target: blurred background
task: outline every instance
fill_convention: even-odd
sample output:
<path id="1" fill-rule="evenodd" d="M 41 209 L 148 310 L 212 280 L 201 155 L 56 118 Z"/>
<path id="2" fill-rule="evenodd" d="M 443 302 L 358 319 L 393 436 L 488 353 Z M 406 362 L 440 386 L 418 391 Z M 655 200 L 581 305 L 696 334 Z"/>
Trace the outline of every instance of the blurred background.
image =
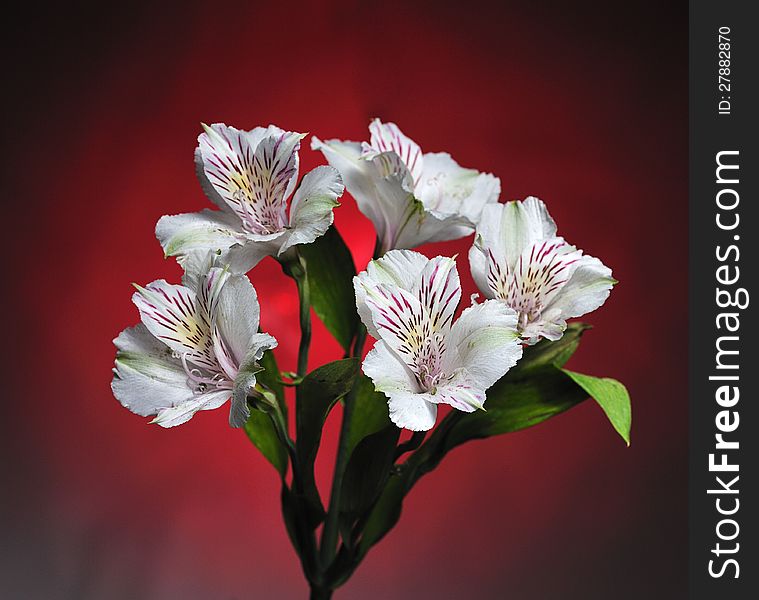
<path id="1" fill-rule="evenodd" d="M 159 216 L 209 207 L 194 177 L 192 156 L 201 122 L 221 121 L 246 129 L 271 123 L 324 138 L 366 139 L 370 117 L 394 121 L 426 151 L 449 151 L 460 164 L 500 176 L 504 200 L 536 195 L 546 201 L 562 235 L 613 268 L 619 283 L 607 304 L 584 319 L 595 325 L 568 366 L 578 371 L 617 378 L 627 384 L 633 398 L 633 446 L 626 448 L 597 406 L 589 402 L 530 430 L 460 447 L 414 488 L 398 524 L 335 598 L 597 599 L 684 598 L 686 583 L 686 379 L 687 7 L 686 3 L 358 2 L 338 0 L 298 2 L 60 3 L 53 7 L 17 6 L 4 15 L 2 165 L 5 258 L 3 363 L 0 594 L 3 598 L 187 599 L 306 598 L 307 588 L 281 522 L 276 474 L 241 432 L 229 429 L 226 409 L 197 414 L 188 424 L 166 431 L 123 409 L 109 392 L 115 335 L 138 320 L 130 284 L 181 275 L 173 261 L 164 259 L 152 231 Z M 261 299 L 264 329 L 279 338 L 279 365 L 293 369 L 298 338 L 295 289 L 270 258 L 250 273 Z M 352 248 L 358 269 L 365 267 L 374 243 L 371 225 L 345 195 L 335 223 Z M 458 253 L 466 298 L 474 289 L 465 261 L 471 238 L 421 248 L 428 255 Z M 338 408 L 330 417 L 317 474 L 322 485 L 331 471 L 340 417 Z M 318 323 L 311 366 L 340 357 L 338 346 Z M 300 157 L 305 170 L 324 162 L 306 143 Z"/>

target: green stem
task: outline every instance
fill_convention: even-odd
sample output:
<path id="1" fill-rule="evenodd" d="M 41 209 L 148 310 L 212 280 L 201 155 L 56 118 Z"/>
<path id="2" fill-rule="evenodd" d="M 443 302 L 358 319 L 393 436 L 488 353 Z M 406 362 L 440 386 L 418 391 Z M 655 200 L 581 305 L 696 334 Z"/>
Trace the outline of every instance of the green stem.
<path id="1" fill-rule="evenodd" d="M 286 448 L 290 459 L 292 470 L 292 489 L 296 498 L 301 498 L 303 493 L 303 477 L 294 442 L 290 437 L 286 418 L 278 406 L 269 415 L 278 436 Z M 314 532 L 305 521 L 305 514 L 302 510 L 298 510 L 295 517 L 297 531 L 304 532 L 302 540 L 297 543 L 293 541 L 295 549 L 301 560 L 306 577 L 310 580 L 316 575 L 318 559 L 318 554 L 316 548 L 316 540 Z M 283 491 L 288 487 L 283 478 Z M 329 598 L 329 596 L 316 596 L 318 597 Z M 285 509 L 283 504 L 283 513 Z"/>
<path id="2" fill-rule="evenodd" d="M 416 431 L 407 441 L 397 446 L 393 462 L 397 461 L 403 454 L 417 449 L 421 444 L 425 437 L 426 433 L 425 431 Z"/>
<path id="3" fill-rule="evenodd" d="M 328 510 L 325 521 L 321 542 L 320 554 L 322 569 L 326 570 L 335 558 L 338 530 L 338 521 L 342 483 L 348 457 L 349 432 L 355 400 L 356 386 L 354 385 L 353 389 L 345 396 L 341 428 Z"/>
<path id="4" fill-rule="evenodd" d="M 304 271 L 302 276 L 295 278 L 299 296 L 299 309 L 301 336 L 298 354 L 297 373 L 299 377 L 304 377 L 308 370 L 308 357 L 312 333 L 310 309 L 310 293 L 308 281 Z"/>
<path id="5" fill-rule="evenodd" d="M 297 374 L 300 379 L 306 375 L 308 368 L 308 357 L 312 332 L 310 309 L 310 290 L 307 275 L 307 265 L 305 260 L 294 248 L 288 251 L 286 259 L 281 260 L 283 271 L 296 282 L 299 300 L 299 315 L 301 334 L 298 355 Z"/>
<path id="6" fill-rule="evenodd" d="M 311 585 L 310 592 L 310 600 L 330 600 L 332 596 L 333 592 L 331 589 L 313 585 Z"/>

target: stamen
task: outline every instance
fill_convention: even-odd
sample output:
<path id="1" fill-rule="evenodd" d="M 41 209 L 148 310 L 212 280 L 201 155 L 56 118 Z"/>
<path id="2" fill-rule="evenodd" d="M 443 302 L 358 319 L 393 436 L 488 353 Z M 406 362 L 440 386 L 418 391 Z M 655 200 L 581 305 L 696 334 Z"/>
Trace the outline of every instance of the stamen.
<path id="1" fill-rule="evenodd" d="M 233 389 L 233 382 L 225 379 L 223 374 L 219 372 L 214 373 L 211 377 L 204 375 L 200 369 L 196 367 L 191 367 L 188 363 L 188 355 L 192 361 L 192 353 L 185 353 L 181 355 L 181 361 L 184 369 L 188 377 L 187 382 L 188 387 L 196 394 L 201 394 L 207 391 L 210 386 L 220 389 Z"/>

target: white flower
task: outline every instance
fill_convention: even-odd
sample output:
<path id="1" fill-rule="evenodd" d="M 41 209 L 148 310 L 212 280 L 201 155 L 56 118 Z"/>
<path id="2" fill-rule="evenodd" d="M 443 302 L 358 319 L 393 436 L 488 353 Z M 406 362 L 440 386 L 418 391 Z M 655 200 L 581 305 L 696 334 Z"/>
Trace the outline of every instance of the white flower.
<path id="1" fill-rule="evenodd" d="M 597 259 L 586 255 L 556 235 L 557 229 L 543 202 L 532 196 L 523 201 L 489 205 L 483 212 L 469 256 L 472 275 L 479 288 L 486 298 L 499 299 L 518 312 L 520 335 L 531 345 L 542 337 L 556 341 L 564 334 L 567 319 L 581 316 L 600 307 L 609 295 L 611 288 L 616 282 L 612 277 L 612 272 Z"/>
<path id="2" fill-rule="evenodd" d="M 267 255 L 281 255 L 294 245 L 310 243 L 326 232 L 333 221 L 333 210 L 344 190 L 340 174 L 332 167 L 320 166 L 306 174 L 294 194 L 288 211 L 287 200 L 293 192 L 298 176 L 300 142 L 305 135 L 286 131 L 274 126 L 243 131 L 220 123 L 203 127 L 206 131 L 199 136 L 195 157 L 197 175 L 206 194 L 221 210 L 205 210 L 201 212 L 161 217 L 156 227 L 156 234 L 167 256 L 177 256 L 181 263 L 188 253 L 197 250 L 222 251 L 224 263 L 229 264 L 234 272 L 246 273 Z"/>
<path id="3" fill-rule="evenodd" d="M 505 374 L 521 357 L 522 349 L 516 329 L 516 313 L 501 302 L 489 301 L 466 308 L 454 323 L 454 314 L 461 298 L 461 287 L 454 259 L 443 257 L 429 259 L 415 251 L 395 250 L 370 263 L 366 270 L 353 279 L 358 311 L 369 333 L 378 340 L 363 362 L 363 370 L 373 381 L 376 389 L 388 396 L 390 418 L 397 426 L 417 431 L 430 429 L 435 423 L 438 403 L 445 403 L 468 413 L 484 406 L 486 390 Z"/>
<path id="4" fill-rule="evenodd" d="M 361 212 L 373 222 L 384 252 L 395 248 L 412 248 L 427 242 L 456 239 L 471 234 L 484 206 L 497 201 L 500 190 L 500 180 L 492 175 L 461 167 L 446 153 L 423 153 L 416 143 L 404 135 L 396 125 L 375 119 L 369 126 L 371 138 L 369 143 L 334 140 L 323 141 L 312 137 L 312 148 L 321 150 L 331 165 L 340 171 L 349 192 L 355 199 Z"/>
<path id="5" fill-rule="evenodd" d="M 198 411 L 218 408 L 234 394 L 229 424 L 242 427 L 249 415 L 246 399 L 247 392 L 255 382 L 256 363 L 267 349 L 275 348 L 278 342 L 270 335 L 258 332 L 260 311 L 255 290 L 245 275 L 232 275 L 226 270 L 213 265 L 210 254 L 203 260 L 192 254 L 187 261 L 189 268 L 183 280 L 183 285 L 172 285 L 160 279 L 138 289 L 132 299 L 139 310 L 142 323 L 123 331 L 114 341 L 117 349 L 112 390 L 123 406 L 141 416 L 157 415 L 153 422 L 168 428 L 186 422 Z M 204 264 L 203 268 L 195 271 L 196 264 Z"/>

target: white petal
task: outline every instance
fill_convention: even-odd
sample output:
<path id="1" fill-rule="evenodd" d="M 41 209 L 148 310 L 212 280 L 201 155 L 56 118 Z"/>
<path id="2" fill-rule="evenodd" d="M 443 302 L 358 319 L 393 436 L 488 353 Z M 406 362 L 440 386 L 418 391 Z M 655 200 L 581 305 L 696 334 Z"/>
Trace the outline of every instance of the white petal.
<path id="1" fill-rule="evenodd" d="M 464 367 L 479 389 L 486 390 L 502 377 L 522 357 L 522 350 L 517 329 L 517 314 L 503 302 L 498 300 L 487 300 L 482 303 L 468 307 L 454 324 L 447 339 L 446 353 L 444 357 L 444 370 L 449 372 L 458 367 Z"/>
<path id="2" fill-rule="evenodd" d="M 230 409 L 229 422 L 232 427 L 243 427 L 250 416 L 250 410 L 247 403 L 247 396 L 250 390 L 256 383 L 256 374 L 260 369 L 258 364 L 266 350 L 274 349 L 278 344 L 276 339 L 266 333 L 256 333 L 251 337 L 245 358 L 240 364 L 240 370 L 234 381 L 234 390 Z"/>
<path id="3" fill-rule="evenodd" d="M 216 366 L 211 354 L 212 345 L 210 320 L 198 308 L 196 292 L 180 285 L 169 284 L 163 280 L 157 280 L 144 287 L 136 286 L 138 291 L 133 294 L 132 300 L 139 310 L 142 321 L 153 336 L 180 355 L 189 354 L 194 362 L 210 368 Z"/>
<path id="4" fill-rule="evenodd" d="M 361 158 L 362 151 L 360 143 L 337 140 L 328 140 L 323 142 L 314 136 L 312 140 L 312 149 L 322 151 L 329 164 L 340 172 L 346 188 L 356 201 L 359 209 L 372 222 L 385 250 L 397 247 L 396 241 L 400 231 L 410 220 L 420 218 L 422 206 L 404 186 L 404 180 L 402 176 L 393 175 L 387 176 L 380 160 L 366 160 Z"/>
<path id="5" fill-rule="evenodd" d="M 237 366 L 241 365 L 249 350 L 253 337 L 258 333 L 260 313 L 260 308 L 255 289 L 246 276 L 242 275 L 233 275 L 226 282 L 219 295 L 214 322 L 216 332 L 221 338 L 226 349 L 231 353 L 231 357 Z"/>
<path id="6" fill-rule="evenodd" d="M 196 147 L 194 154 L 195 170 L 196 176 L 205 195 L 220 209 L 226 213 L 237 216 L 211 183 L 206 174 L 202 154 L 199 147 Z"/>
<path id="7" fill-rule="evenodd" d="M 556 236 L 556 225 L 548 213 L 544 203 L 537 198 L 529 197 L 523 202 L 514 201 L 503 204 L 489 204 L 484 207 L 477 229 L 477 235 L 481 238 L 483 247 L 490 251 L 499 263 L 513 269 L 517 261 L 527 247 L 539 241 Z"/>
<path id="8" fill-rule="evenodd" d="M 562 320 L 581 316 L 595 310 L 603 304 L 610 294 L 611 289 L 616 282 L 613 278 L 611 269 L 602 264 L 599 259 L 586 255 L 579 259 L 571 276 L 551 302 L 546 308 L 544 312 L 559 310 Z"/>
<path id="9" fill-rule="evenodd" d="M 159 425 L 165 428 L 173 427 L 185 423 L 197 412 L 201 410 L 210 410 L 218 408 L 226 402 L 231 396 L 231 390 L 217 390 L 193 397 L 184 402 L 172 407 L 162 408 L 157 411 L 157 416 L 151 422 Z"/>
<path id="10" fill-rule="evenodd" d="M 475 283 L 480 291 L 488 300 L 496 297 L 495 291 L 490 286 L 488 280 L 489 265 L 488 250 L 483 245 L 482 239 L 479 234 L 475 236 L 474 242 L 468 253 L 471 274 Z"/>
<path id="11" fill-rule="evenodd" d="M 467 219 L 458 214 L 446 215 L 423 209 L 423 205 L 419 201 L 419 207 L 413 215 L 407 221 L 398 234 L 394 246 L 396 248 L 414 248 L 426 243 L 457 239 L 472 234 L 473 230 Z"/>
<path id="12" fill-rule="evenodd" d="M 156 226 L 156 236 L 164 250 L 165 256 L 176 256 L 183 257 L 192 251 L 225 251 L 243 239 L 242 230 L 240 221 L 236 216 L 220 211 L 206 210 L 200 212 L 161 217 Z"/>
<path id="13" fill-rule="evenodd" d="M 241 245 L 237 245 L 230 248 L 227 252 L 222 255 L 222 262 L 226 262 L 229 266 L 231 273 L 244 274 L 248 272 L 267 256 L 272 256 L 277 255 L 280 247 L 287 235 L 287 231 L 282 231 L 267 237 L 269 239 L 261 240 L 256 240 L 248 239 Z"/>
<path id="14" fill-rule="evenodd" d="M 319 166 L 305 175 L 292 200 L 289 219 L 290 223 L 290 229 L 279 251 L 280 255 L 294 245 L 311 243 L 318 237 L 324 234 L 334 221 L 333 209 L 339 205 L 337 199 L 343 194 L 344 188 L 339 172 L 331 166 Z"/>
<path id="15" fill-rule="evenodd" d="M 216 193 L 237 215 L 245 225 L 246 230 L 255 233 L 278 231 L 286 225 L 286 200 L 297 178 L 298 162 L 297 150 L 303 135 L 284 131 L 271 127 L 267 130 L 259 128 L 248 133 L 222 124 L 215 124 L 205 129 L 198 139 L 204 174 Z"/>
<path id="16" fill-rule="evenodd" d="M 500 180 L 491 174 L 481 173 L 473 169 L 462 168 L 446 153 L 426 153 L 424 157 L 424 172 L 415 190 L 415 194 L 423 203 L 426 209 L 436 212 L 441 216 L 456 215 L 464 217 L 473 228 L 479 222 L 483 208 L 488 204 L 497 202 L 500 191 Z"/>
<path id="17" fill-rule="evenodd" d="M 486 398 L 485 389 L 479 386 L 472 376 L 464 369 L 460 369 L 451 380 L 442 385 L 438 386 L 434 394 L 430 395 L 430 400 L 437 404 L 444 403 L 464 412 L 472 412 L 478 409 L 482 409 Z"/>
<path id="18" fill-rule="evenodd" d="M 395 168 L 388 171 L 403 174 L 400 168 L 402 166 L 410 175 L 413 183 L 418 182 L 422 174 L 424 159 L 420 147 L 412 140 L 402 133 L 395 123 L 389 122 L 384 124 L 378 119 L 373 119 L 369 126 L 370 136 L 370 143 L 362 144 L 362 158 L 371 160 L 383 154 L 389 162 L 394 164 Z"/>
<path id="19" fill-rule="evenodd" d="M 419 253 L 407 250 L 392 250 L 379 259 L 371 261 L 367 266 L 366 270 L 354 278 L 354 287 L 358 312 L 369 333 L 376 338 L 380 338 L 371 318 L 371 312 L 366 305 L 366 289 L 381 284 L 395 285 L 408 291 L 413 290 L 430 259 Z"/>
<path id="20" fill-rule="evenodd" d="M 437 412 L 437 408 L 435 404 L 429 401 L 430 394 L 418 393 L 414 378 L 402 361 L 388 349 L 384 342 L 378 341 L 363 362 L 363 370 L 366 375 L 371 378 L 377 390 L 382 392 L 388 397 L 389 413 L 391 419 L 397 426 L 415 431 L 425 431 L 431 429 L 435 423 Z"/>
<path id="21" fill-rule="evenodd" d="M 447 257 L 439 256 L 428 261 L 414 285 L 413 290 L 429 318 L 432 332 L 447 331 L 453 322 L 453 317 L 461 297 L 461 286 L 455 260 Z"/>
<path id="22" fill-rule="evenodd" d="M 111 385 L 114 395 L 124 407 L 141 416 L 155 415 L 159 409 L 167 408 L 193 398 L 193 393 L 186 384 L 187 376 L 179 360 L 172 357 L 171 351 L 167 346 L 155 339 L 143 324 L 125 330 L 114 340 L 117 350 L 113 379 Z"/>
<path id="23" fill-rule="evenodd" d="M 379 336 L 410 368 L 416 368 L 416 360 L 420 353 L 421 348 L 428 338 L 429 318 L 425 310 L 416 296 L 404 289 L 386 284 L 380 284 L 370 288 L 366 288 L 366 304 L 371 314 L 372 323 Z"/>

